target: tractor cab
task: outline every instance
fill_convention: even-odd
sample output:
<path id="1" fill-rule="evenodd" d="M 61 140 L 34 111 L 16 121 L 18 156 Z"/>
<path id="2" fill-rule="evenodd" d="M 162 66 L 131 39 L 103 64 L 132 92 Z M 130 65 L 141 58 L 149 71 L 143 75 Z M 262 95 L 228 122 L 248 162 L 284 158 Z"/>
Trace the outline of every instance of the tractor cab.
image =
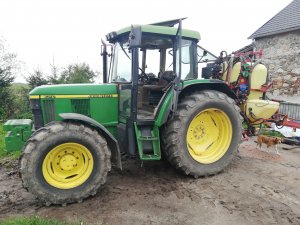
<path id="1" fill-rule="evenodd" d="M 107 40 L 113 45 L 113 49 L 109 72 L 103 71 L 108 77 L 108 82 L 117 84 L 120 92 L 120 103 L 119 105 L 120 121 L 125 123 L 132 112 L 136 118 L 141 121 L 145 120 L 150 121 L 156 118 L 159 106 L 163 103 L 168 91 L 170 91 L 176 82 L 178 83 L 179 77 L 183 80 L 197 79 L 198 75 L 197 66 L 197 43 L 201 37 L 197 31 L 191 31 L 175 27 L 173 26 L 179 23 L 180 19 L 171 21 L 148 25 L 136 25 L 128 27 L 116 32 L 112 32 L 107 35 Z M 134 89 L 131 84 L 134 84 Z"/>
<path id="2" fill-rule="evenodd" d="M 137 146 L 140 157 L 145 160 L 156 160 L 160 159 L 160 147 L 159 126 L 166 121 L 170 112 L 176 110 L 180 88 L 183 86 L 183 82 L 187 80 L 194 80 L 198 78 L 198 65 L 197 44 L 200 38 L 200 33 L 181 28 L 181 19 L 147 25 L 134 25 L 115 32 L 109 33 L 106 37 L 108 42 L 113 45 L 109 69 L 108 71 L 105 64 L 103 72 L 104 80 L 117 85 L 119 96 L 119 126 L 118 139 L 123 141 L 124 145 L 129 147 L 128 152 L 134 154 L 136 145 L 134 140 L 137 140 Z M 103 56 L 103 63 L 106 64 L 107 60 L 106 46 L 104 46 Z"/>

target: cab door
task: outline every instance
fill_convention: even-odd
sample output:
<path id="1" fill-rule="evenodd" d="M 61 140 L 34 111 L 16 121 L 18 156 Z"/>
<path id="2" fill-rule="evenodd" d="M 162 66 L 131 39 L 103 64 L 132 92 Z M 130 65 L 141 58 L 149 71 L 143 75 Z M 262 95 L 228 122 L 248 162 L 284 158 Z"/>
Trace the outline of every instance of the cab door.
<path id="1" fill-rule="evenodd" d="M 128 48 L 128 43 L 124 42 L 125 43 L 116 43 L 112 65 L 111 78 L 111 82 L 118 84 L 119 98 L 119 122 L 125 124 L 127 120 L 131 114 L 131 106 L 132 84 L 132 69 L 131 54 Z"/>
<path id="2" fill-rule="evenodd" d="M 135 154 L 136 150 L 136 146 L 134 130 L 134 122 L 136 121 L 137 101 L 137 84 L 138 80 L 137 78 L 138 62 L 139 61 L 135 62 L 136 58 L 135 55 L 138 54 L 138 49 L 134 48 L 129 51 L 128 46 L 128 42 L 122 43 L 116 43 L 114 53 L 112 64 L 111 77 L 111 82 L 116 83 L 118 87 L 119 97 L 119 117 L 118 136 L 118 140 L 123 151 L 131 154 Z"/>

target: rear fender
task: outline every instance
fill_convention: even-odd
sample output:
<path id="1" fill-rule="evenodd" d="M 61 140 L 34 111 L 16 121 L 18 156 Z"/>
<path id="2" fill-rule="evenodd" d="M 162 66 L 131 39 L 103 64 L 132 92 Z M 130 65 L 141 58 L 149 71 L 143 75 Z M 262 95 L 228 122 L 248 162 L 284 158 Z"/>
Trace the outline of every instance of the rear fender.
<path id="1" fill-rule="evenodd" d="M 213 90 L 221 92 L 227 95 L 231 98 L 235 100 L 237 99 L 237 97 L 233 91 L 231 90 L 227 84 L 221 81 L 217 80 L 210 80 L 210 82 L 204 83 L 195 83 L 184 86 L 182 91 L 180 92 L 179 99 L 193 92 L 196 92 L 206 90 Z"/>

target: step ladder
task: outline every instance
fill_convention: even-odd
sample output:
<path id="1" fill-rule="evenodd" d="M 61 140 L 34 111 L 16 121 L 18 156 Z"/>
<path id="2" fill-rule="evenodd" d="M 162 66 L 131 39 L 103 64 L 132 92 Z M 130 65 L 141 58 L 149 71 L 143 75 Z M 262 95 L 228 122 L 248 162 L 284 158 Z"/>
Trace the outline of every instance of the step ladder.
<path id="1" fill-rule="evenodd" d="M 135 132 L 137 143 L 139 155 L 141 160 L 161 160 L 160 139 L 159 128 L 155 125 L 155 121 L 149 120 L 146 121 L 138 121 L 134 123 L 135 128 Z"/>

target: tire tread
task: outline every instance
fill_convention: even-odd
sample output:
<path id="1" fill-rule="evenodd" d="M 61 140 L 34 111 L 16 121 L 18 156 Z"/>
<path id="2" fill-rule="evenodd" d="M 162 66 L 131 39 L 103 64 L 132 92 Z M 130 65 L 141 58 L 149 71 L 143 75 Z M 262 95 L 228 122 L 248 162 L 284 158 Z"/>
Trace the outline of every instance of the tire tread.
<path id="1" fill-rule="evenodd" d="M 27 190 L 35 195 L 39 199 L 47 205 L 54 204 L 64 204 L 76 202 L 82 202 L 83 200 L 91 195 L 95 194 L 102 184 L 103 185 L 106 181 L 107 175 L 111 168 L 111 153 L 109 149 L 106 141 L 97 130 L 79 123 L 68 121 L 70 122 L 52 122 L 43 127 L 38 130 L 29 138 L 24 147 L 21 156 L 19 160 L 19 173 L 22 180 L 23 187 Z M 51 194 L 44 191 L 40 190 L 39 186 L 35 180 L 33 180 L 31 175 L 34 168 L 33 163 L 30 159 L 32 154 L 37 154 L 38 148 L 39 143 L 45 138 L 53 133 L 58 133 L 63 131 L 67 129 L 72 132 L 80 132 L 84 135 L 87 135 L 92 138 L 96 144 L 102 147 L 103 154 L 103 158 L 101 159 L 104 163 L 102 175 L 100 182 L 91 182 L 92 185 L 82 191 L 80 195 L 71 195 L 66 198 L 59 195 Z"/>
<path id="2" fill-rule="evenodd" d="M 243 119 L 240 115 L 240 109 L 236 105 L 234 100 L 223 93 L 216 91 L 206 90 L 208 91 L 196 92 L 192 93 L 179 101 L 178 110 L 176 115 L 172 118 L 168 120 L 162 131 L 162 146 L 167 159 L 171 164 L 186 175 L 190 175 L 196 178 L 205 176 L 214 175 L 220 172 L 229 165 L 230 161 L 223 167 L 217 167 L 213 170 L 204 170 L 199 173 L 195 167 L 194 169 L 194 165 L 188 164 L 183 155 L 179 149 L 182 143 L 182 137 L 180 132 L 182 127 L 184 123 L 188 118 L 189 112 L 197 107 L 198 103 L 203 103 L 208 102 L 212 100 L 219 100 L 228 102 L 239 116 L 240 127 Z M 234 153 L 236 153 L 239 146 L 242 140 L 242 136 L 240 131 L 240 139 L 238 144 Z"/>

